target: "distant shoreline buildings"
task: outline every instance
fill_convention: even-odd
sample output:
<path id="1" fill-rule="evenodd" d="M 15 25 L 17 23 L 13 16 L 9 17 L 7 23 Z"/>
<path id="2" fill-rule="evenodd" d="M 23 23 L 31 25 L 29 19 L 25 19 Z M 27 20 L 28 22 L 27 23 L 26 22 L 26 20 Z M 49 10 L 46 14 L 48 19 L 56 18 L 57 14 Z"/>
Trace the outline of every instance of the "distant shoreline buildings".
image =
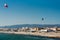
<path id="1" fill-rule="evenodd" d="M 28 32 L 56 32 L 60 31 L 60 28 L 54 27 L 49 28 L 49 27 L 42 28 L 38 27 L 24 27 L 20 28 L 0 28 L 0 31 L 9 31 L 13 32 L 11 31 L 16 32 L 21 32 L 19 31 Z"/>
<path id="2" fill-rule="evenodd" d="M 21 28 L 0 28 L 0 33 L 7 33 L 18 34 L 31 35 L 42 36 L 53 37 L 56 38 L 54 37 L 59 38 L 60 38 L 60 28 L 54 27 L 49 27 L 51 28 L 47 27 L 42 28 L 38 27 L 23 27 Z"/>

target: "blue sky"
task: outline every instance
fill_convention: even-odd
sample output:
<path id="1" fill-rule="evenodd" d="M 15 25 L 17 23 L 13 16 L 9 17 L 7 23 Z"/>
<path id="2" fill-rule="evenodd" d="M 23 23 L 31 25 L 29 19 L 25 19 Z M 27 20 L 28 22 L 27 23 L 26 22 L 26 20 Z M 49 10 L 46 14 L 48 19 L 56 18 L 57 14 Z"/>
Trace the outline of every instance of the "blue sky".
<path id="1" fill-rule="evenodd" d="M 42 20 L 41 21 L 42 17 L 45 18 L 44 22 L 43 23 L 46 24 L 60 24 L 60 0 L 0 0 L 0 26 L 9 25 L 23 24 L 42 24 Z M 8 4 L 8 8 L 4 8 L 4 3 L 7 3 Z"/>

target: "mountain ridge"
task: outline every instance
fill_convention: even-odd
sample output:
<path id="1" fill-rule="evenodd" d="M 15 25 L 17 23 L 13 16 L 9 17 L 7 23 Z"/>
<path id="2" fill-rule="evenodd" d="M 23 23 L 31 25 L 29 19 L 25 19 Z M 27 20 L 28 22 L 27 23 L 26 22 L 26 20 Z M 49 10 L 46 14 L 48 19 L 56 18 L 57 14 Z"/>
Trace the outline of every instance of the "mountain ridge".
<path id="1" fill-rule="evenodd" d="M 60 27 L 60 24 L 17 24 L 19 25 L 15 25 L 3 26 L 4 27 L 1 26 L 0 28 L 16 28 L 27 27 Z"/>

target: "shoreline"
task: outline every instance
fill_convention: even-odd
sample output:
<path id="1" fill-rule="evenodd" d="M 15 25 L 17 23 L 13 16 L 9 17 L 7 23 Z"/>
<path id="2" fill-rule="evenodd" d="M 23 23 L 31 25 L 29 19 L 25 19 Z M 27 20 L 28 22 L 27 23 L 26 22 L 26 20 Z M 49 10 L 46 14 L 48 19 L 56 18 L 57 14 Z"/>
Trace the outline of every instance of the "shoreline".
<path id="1" fill-rule="evenodd" d="M 50 32 L 40 32 L 42 33 L 34 32 L 36 33 L 28 32 L 5 32 L 1 31 L 0 33 L 4 33 L 13 34 L 17 34 L 28 35 L 39 36 L 47 37 L 52 38 L 60 38 L 60 33 Z"/>

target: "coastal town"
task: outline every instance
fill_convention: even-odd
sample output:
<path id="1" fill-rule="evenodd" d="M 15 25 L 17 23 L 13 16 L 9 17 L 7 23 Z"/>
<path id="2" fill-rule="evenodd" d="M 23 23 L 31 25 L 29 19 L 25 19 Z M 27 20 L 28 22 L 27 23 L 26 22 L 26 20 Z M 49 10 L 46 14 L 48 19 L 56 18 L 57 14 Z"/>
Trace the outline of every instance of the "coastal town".
<path id="1" fill-rule="evenodd" d="M 41 36 L 52 37 L 56 38 L 54 37 L 60 38 L 60 28 L 56 27 L 49 27 L 51 28 L 47 27 L 42 28 L 38 27 L 24 27 L 20 28 L 0 28 L 0 33 L 6 33 L 19 34 L 30 35 Z"/>

